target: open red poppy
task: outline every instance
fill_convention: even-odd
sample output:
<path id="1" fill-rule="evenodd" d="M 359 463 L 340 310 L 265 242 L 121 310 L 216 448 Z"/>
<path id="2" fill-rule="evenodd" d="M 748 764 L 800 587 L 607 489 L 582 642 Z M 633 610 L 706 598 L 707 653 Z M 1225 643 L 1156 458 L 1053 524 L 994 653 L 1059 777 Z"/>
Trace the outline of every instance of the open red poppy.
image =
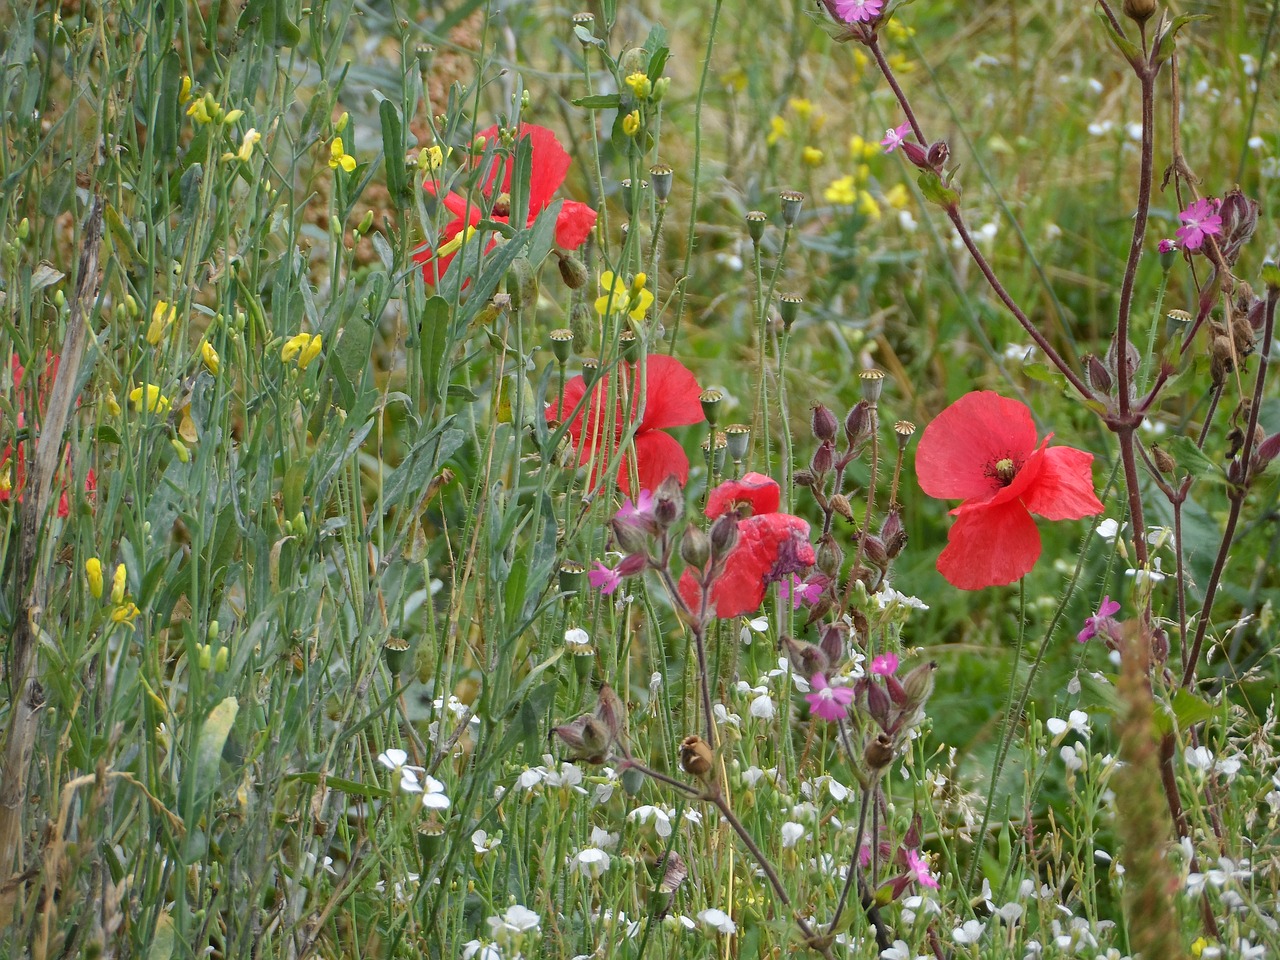
<path id="1" fill-rule="evenodd" d="M 924 430 L 916 455 L 916 472 L 921 489 L 931 497 L 965 501 L 951 511 L 958 519 L 949 532 L 948 545 L 937 559 L 937 568 L 954 587 L 971 590 L 1012 583 L 1030 571 L 1041 553 L 1041 541 L 1032 513 L 1053 520 L 1077 519 L 1102 512 L 1103 506 L 1094 493 L 1091 468 L 1093 454 L 1068 447 L 1048 447 L 1049 435 L 1037 444 L 1036 427 L 1026 405 L 988 391 L 967 393 L 941 412 Z"/>
<path id="2" fill-rule="evenodd" d="M 762 474 L 750 473 L 741 479 L 723 483 L 708 494 L 707 516 L 714 519 L 746 503 L 756 512 L 738 521 L 739 541 L 728 557 L 724 570 L 712 585 L 710 602 L 715 615 L 723 620 L 756 611 L 762 602 L 769 584 L 789 579 L 793 574 L 805 572 L 816 563 L 816 555 L 809 539 L 810 527 L 804 519 L 775 511 L 780 501 L 780 491 L 776 482 Z M 701 592 L 692 571 L 685 569 L 678 586 L 682 599 L 696 613 L 701 607 Z"/>
<path id="3" fill-rule="evenodd" d="M 590 486 L 594 490 L 602 469 L 612 457 L 627 425 L 635 422 L 643 386 L 644 408 L 633 443 L 640 490 L 655 491 L 668 476 L 675 476 L 683 486 L 688 477 L 689 461 L 680 444 L 662 428 L 700 423 L 704 416 L 699 398 L 701 390 L 692 372 L 676 359 L 663 355 L 650 355 L 645 362 L 646 372 L 644 384 L 638 383 L 637 365 L 623 364 L 622 388 L 630 397 L 630 415 L 625 418 L 620 394 L 616 390 L 613 417 L 609 418 L 607 409 L 611 377 L 605 374 L 596 382 L 586 409 L 578 413 L 569 426 L 569 433 L 579 453 L 579 465 L 591 464 Z M 583 376 L 576 376 L 567 382 L 560 403 L 549 405 L 548 416 L 557 419 L 573 410 L 587 391 Z M 631 494 L 629 453 L 622 458 L 617 477 L 618 488 L 625 494 Z"/>
<path id="4" fill-rule="evenodd" d="M 570 157 L 551 130 L 534 124 L 522 124 L 516 138 L 530 140 L 531 156 L 531 176 L 529 186 L 529 211 L 526 226 L 533 224 L 539 214 L 550 205 L 570 166 Z M 456 217 L 442 229 L 437 249 L 447 251 L 438 255 L 428 246 L 414 253 L 414 261 L 423 264 L 424 281 L 429 286 L 435 286 L 447 270 L 461 245 L 454 242 L 467 226 L 473 227 L 481 221 L 481 203 L 450 191 L 440 201 Z M 556 221 L 556 244 L 565 249 L 577 249 L 585 242 L 596 222 L 596 211 L 581 202 L 564 200 Z M 488 219 L 509 223 L 509 204 L 514 151 L 509 154 L 496 156 L 480 193 L 494 204 Z M 499 127 L 492 126 L 476 134 L 488 140 L 499 135 Z M 429 178 L 424 185 L 427 192 L 436 195 L 437 183 Z M 486 253 L 493 249 L 498 240 L 491 236 L 486 247 Z M 493 195 L 500 176 L 501 185 Z"/>
<path id="5" fill-rule="evenodd" d="M 0 454 L 0 502 L 8 502 L 15 493 L 20 503 L 25 483 L 25 456 L 22 442 L 17 443 L 16 449 L 11 441 Z M 42 413 L 58 369 L 60 357 L 49 351 L 46 356 L 46 368 L 37 378 L 37 399 L 38 411 Z M 26 372 L 15 353 L 11 363 L 16 403 L 18 429 L 22 429 L 26 424 L 24 405 L 20 388 Z M 57 509 L 57 516 L 64 519 L 69 515 L 70 507 L 64 479 Z M 86 495 L 90 497 L 96 492 L 96 475 L 91 468 L 86 474 L 84 487 Z M 66 469 L 70 470 L 70 454 L 68 446 L 65 462 Z"/>

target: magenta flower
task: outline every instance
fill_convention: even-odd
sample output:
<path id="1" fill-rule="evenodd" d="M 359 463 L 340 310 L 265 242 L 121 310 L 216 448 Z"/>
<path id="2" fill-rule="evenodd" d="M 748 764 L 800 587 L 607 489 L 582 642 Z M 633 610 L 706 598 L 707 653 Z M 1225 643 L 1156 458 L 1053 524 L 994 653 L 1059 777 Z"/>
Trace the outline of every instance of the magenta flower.
<path id="1" fill-rule="evenodd" d="M 811 685 L 814 692 L 806 694 L 811 713 L 815 717 L 830 721 L 839 721 L 846 717 L 848 707 L 854 697 L 854 691 L 847 687 L 833 687 L 829 685 L 825 676 L 819 672 L 812 677 Z"/>
<path id="2" fill-rule="evenodd" d="M 1176 236 L 1186 249 L 1191 250 L 1199 249 L 1207 236 L 1219 234 L 1223 225 L 1219 215 L 1217 202 L 1208 198 L 1202 198 L 1194 202 L 1178 216 L 1184 225 L 1177 229 Z"/>
<path id="3" fill-rule="evenodd" d="M 646 523 L 652 519 L 654 500 L 652 492 L 646 489 L 642 489 L 639 494 L 634 505 L 629 498 L 624 498 L 624 504 L 615 515 L 615 519 L 628 523 Z"/>
<path id="4" fill-rule="evenodd" d="M 911 127 L 909 122 L 905 122 L 895 128 L 888 129 L 885 136 L 879 143 L 885 147 L 885 153 L 891 153 L 906 140 L 907 136 L 911 133 Z"/>
<path id="5" fill-rule="evenodd" d="M 870 669 L 872 674 L 883 676 L 890 676 L 894 674 L 899 665 L 899 659 L 896 654 L 890 652 L 875 657 L 872 661 Z"/>
<path id="6" fill-rule="evenodd" d="M 783 601 L 791 597 L 794 609 L 798 609 L 803 604 L 811 606 L 819 600 L 825 585 L 820 581 L 809 582 L 801 579 L 798 575 L 792 574 L 789 583 L 785 580 L 779 582 L 779 592 Z"/>
<path id="7" fill-rule="evenodd" d="M 1158 248 L 1159 253 L 1164 254 L 1176 252 L 1178 248 L 1176 241 L 1170 238 L 1164 238 L 1159 241 Z"/>
<path id="8" fill-rule="evenodd" d="M 621 574 L 615 569 L 610 568 L 601 561 L 596 561 L 593 569 L 588 572 L 588 579 L 591 585 L 600 590 L 602 595 L 609 595 L 617 589 L 621 582 Z"/>
<path id="9" fill-rule="evenodd" d="M 864 22 L 870 22 L 881 14 L 883 6 L 883 0 L 835 0 L 836 14 L 847 23 Z"/>
<path id="10" fill-rule="evenodd" d="M 922 886 L 934 889 L 939 889 L 939 882 L 931 874 L 928 863 L 914 850 L 908 850 L 905 855 L 908 874 Z"/>
<path id="11" fill-rule="evenodd" d="M 1104 629 L 1110 626 L 1113 615 L 1119 612 L 1122 605 L 1105 595 L 1096 614 L 1085 619 L 1083 628 L 1077 635 L 1077 642 L 1084 643 L 1097 635 L 1100 629 Z"/>

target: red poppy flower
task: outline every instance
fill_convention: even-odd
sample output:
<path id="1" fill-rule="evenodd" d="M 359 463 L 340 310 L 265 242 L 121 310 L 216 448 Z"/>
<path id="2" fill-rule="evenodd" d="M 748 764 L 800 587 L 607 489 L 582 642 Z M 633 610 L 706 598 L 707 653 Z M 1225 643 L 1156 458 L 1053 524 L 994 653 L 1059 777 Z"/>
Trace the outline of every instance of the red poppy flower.
<path id="1" fill-rule="evenodd" d="M 16 451 L 11 441 L 0 454 L 0 502 L 8 502 L 15 492 L 20 503 L 25 482 L 25 455 L 22 442 L 17 443 Z M 42 413 L 58 369 L 60 357 L 49 351 L 46 356 L 46 370 L 39 375 L 37 383 L 37 398 L 38 410 Z M 25 369 L 14 354 L 11 363 L 17 413 L 16 423 L 19 430 L 24 429 L 26 418 L 20 388 L 25 375 Z M 56 513 L 59 518 L 67 518 L 71 506 L 64 486 L 60 496 Z M 96 492 L 96 475 L 91 468 L 85 476 L 85 492 L 91 498 Z M 69 447 L 65 466 L 70 467 Z"/>
<path id="2" fill-rule="evenodd" d="M 682 486 L 688 478 L 689 462 L 680 444 L 662 428 L 700 423 L 704 416 L 699 398 L 701 390 L 693 374 L 679 361 L 664 355 L 650 355 L 645 363 L 647 367 L 644 411 L 633 440 L 640 490 L 655 491 L 668 476 L 676 476 Z M 627 424 L 634 422 L 640 398 L 635 365 L 623 364 L 623 386 L 630 396 L 630 414 L 625 424 L 621 397 L 616 398 L 612 425 L 605 424 L 610 377 L 604 376 L 596 383 L 586 410 L 580 411 L 569 426 L 569 433 L 579 452 L 579 465 L 592 464 L 590 483 L 592 490 L 597 485 L 599 472 L 612 456 Z M 575 408 L 586 392 L 586 383 L 581 375 L 566 382 L 561 404 L 550 404 L 548 416 L 557 419 Z M 617 477 L 618 488 L 624 493 L 631 494 L 629 454 L 622 458 Z"/>
<path id="3" fill-rule="evenodd" d="M 725 482 L 709 493 L 706 514 L 714 519 L 746 503 L 754 512 L 738 522 L 739 541 L 727 558 L 724 570 L 712 585 L 710 601 L 716 616 L 723 619 L 736 617 L 758 610 L 769 584 L 789 579 L 791 575 L 805 571 L 816 563 L 816 555 L 809 541 L 810 525 L 799 517 L 775 512 L 780 500 L 780 491 L 776 482 L 760 474 L 751 473 L 738 480 Z M 680 595 L 695 613 L 701 606 L 701 593 L 692 571 L 686 569 L 679 583 Z"/>
<path id="4" fill-rule="evenodd" d="M 551 202 L 555 193 L 563 182 L 571 162 L 570 157 L 551 130 L 534 124 L 522 124 L 516 138 L 529 140 L 531 152 L 531 176 L 529 186 L 529 212 L 526 226 L 530 226 Z M 474 227 L 482 219 L 480 206 L 489 207 L 451 191 L 442 198 L 442 203 L 456 217 L 442 229 L 439 240 L 440 256 L 427 246 L 414 254 L 414 260 L 422 264 L 424 280 L 428 286 L 435 286 L 447 270 L 461 244 L 455 242 L 466 227 Z M 596 211 L 581 202 L 564 200 L 556 221 L 556 244 L 565 249 L 577 249 L 585 242 L 596 222 Z M 509 203 L 514 153 L 513 149 L 509 154 L 495 156 L 485 183 L 479 190 L 485 198 L 494 201 L 488 220 L 509 222 Z M 476 134 L 488 140 L 499 135 L 498 126 L 492 126 Z M 430 193 L 436 195 L 437 183 L 429 178 L 423 186 Z M 497 239 L 491 236 L 486 247 L 486 254 L 496 245 Z M 495 198 L 494 191 L 500 173 L 502 183 Z"/>
<path id="5" fill-rule="evenodd" d="M 924 430 L 916 456 L 916 472 L 921 489 L 931 497 L 965 501 L 950 512 L 959 518 L 949 532 L 948 545 L 937 559 L 937 568 L 954 587 L 971 590 L 1012 583 L 1030 571 L 1041 553 L 1041 540 L 1031 513 L 1053 520 L 1076 519 L 1102 512 L 1103 506 L 1094 493 L 1091 467 L 1093 455 L 1070 447 L 1048 447 L 1050 435 L 1037 445 L 1036 429 L 1030 411 L 1024 404 L 987 391 L 967 393 L 940 413 Z"/>

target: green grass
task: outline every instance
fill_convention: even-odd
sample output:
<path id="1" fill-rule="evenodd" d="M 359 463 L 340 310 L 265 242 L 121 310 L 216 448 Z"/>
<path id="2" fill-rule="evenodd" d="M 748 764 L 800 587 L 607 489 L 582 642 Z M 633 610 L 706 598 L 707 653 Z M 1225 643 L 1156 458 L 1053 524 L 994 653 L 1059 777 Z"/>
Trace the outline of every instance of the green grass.
<path id="1" fill-rule="evenodd" d="M 576 37 L 568 9 L 544 3 L 161 3 L 6 4 L 0 41 L 0 317 L 0 367 L 0 430 L 11 470 L 0 509 L 0 633 L 6 653 L 0 826 L 0 941 L 11 956 L 272 957 L 748 957 L 806 953 L 802 923 L 821 933 L 834 914 L 859 832 L 862 792 L 836 725 L 813 720 L 795 677 L 779 671 L 781 634 L 816 642 L 821 633 L 770 588 L 754 628 L 742 617 L 708 623 L 705 675 L 679 605 L 653 570 L 604 597 L 576 568 L 619 559 L 609 521 L 622 502 L 612 479 L 594 493 L 567 430 L 543 411 L 590 357 L 616 373 L 624 329 L 637 333 L 642 357 L 673 354 L 722 399 L 716 426 L 751 425 L 748 455 L 710 468 L 699 449 L 707 424 L 671 428 L 691 460 L 683 511 L 694 528 L 713 482 L 755 469 L 783 483 L 783 505 L 821 531 L 825 512 L 792 478 L 815 455 L 810 406 L 823 403 L 843 422 L 870 367 L 887 372 L 876 439 L 844 476 L 854 521 L 832 521 L 847 577 L 867 504 L 876 530 L 890 508 L 897 420 L 916 423 L 895 493 L 910 540 L 889 576 L 922 610 L 840 591 L 862 654 L 937 662 L 936 687 L 867 804 L 861 836 L 885 843 L 865 874 L 896 956 L 1117 955 L 1250 956 L 1243 941 L 1275 951 L 1277 816 L 1274 632 L 1277 479 L 1265 472 L 1250 487 L 1191 690 L 1177 691 L 1182 664 L 1173 544 L 1156 549 L 1168 576 L 1146 595 L 1135 584 L 1133 539 L 1101 537 L 1089 521 L 1040 522 L 1044 554 L 1022 586 L 960 592 L 935 570 L 954 506 L 922 495 L 912 465 L 922 429 L 954 398 L 980 388 L 1023 399 L 1053 442 L 1090 450 L 1106 518 L 1126 519 L 1126 488 L 1116 437 L 1027 343 L 901 155 L 877 146 L 902 111 L 858 44 L 833 42 L 803 3 L 724 5 L 712 35 L 712 5 L 602 2 Z M 1087 6 L 993 2 L 973 10 L 916 0 L 881 31 L 892 64 L 926 131 L 949 141 L 966 219 L 1011 295 L 1076 371 L 1112 337 L 1137 194 L 1139 85 Z M 1182 148 L 1208 196 L 1238 184 L 1262 212 L 1233 272 L 1263 296 L 1262 263 L 1278 249 L 1274 5 L 1227 0 L 1179 34 Z M 458 259 L 472 276 L 427 287 L 412 256 L 453 218 L 421 188 L 423 147 L 451 148 L 435 175 L 456 190 L 509 143 L 471 144 L 474 131 L 518 121 L 553 128 L 573 158 L 559 195 L 598 209 L 598 229 L 576 256 L 587 285 L 572 289 L 558 268 L 553 215 L 507 229 L 496 250 L 469 239 Z M 1232 507 L 1224 470 L 1259 356 L 1228 377 L 1200 455 L 1192 451 L 1208 409 L 1211 343 L 1201 331 L 1138 436 L 1169 451 L 1196 477 L 1181 515 L 1191 634 Z M 1132 342 L 1171 355 L 1164 312 L 1195 309 L 1206 258 L 1163 272 L 1154 250 L 1184 206 L 1170 191 L 1154 193 L 1149 237 L 1137 279 Z M 1143 616 L 1169 636 L 1169 671 L 1124 670 L 1099 641 L 1073 642 L 1105 593 L 1123 604 L 1122 646 L 1141 649 Z M 572 763 L 554 729 L 595 708 L 603 683 L 625 704 L 625 730 L 604 763 Z M 641 322 L 594 308 L 599 272 L 644 273 L 655 303 Z M 703 682 L 716 710 L 715 803 L 680 765 L 680 741 L 706 731 Z M 648 68 L 671 83 L 631 138 L 607 97 Z M 877 956 L 873 929 L 855 891 L 830 954 Z M 378 756 L 399 749 L 451 802 L 426 806 Z M 1166 735 L 1188 838 L 1178 844 L 1151 736 Z M 907 850 L 923 851 L 941 888 L 893 887 Z M 1157 95 L 1156 179 L 1170 160 L 1167 68 Z M 1172 525 L 1169 503 L 1146 471 L 1140 485 L 1149 524 Z M 35 452 L 63 436 L 38 516 Z M 847 724 L 857 763 L 876 726 L 863 706 Z M 657 163 L 674 169 L 668 204 L 640 185 Z M 538 915 L 536 931 L 487 922 L 518 904 Z M 1267 387 L 1259 416 L 1265 435 L 1280 429 L 1276 391 Z M 794 228 L 783 226 L 780 192 L 806 194 Z M 565 327 L 578 336 L 562 364 L 549 335 Z M 779 320 L 782 294 L 804 298 L 792 328 Z M 510 205 L 527 203 L 529 182 L 516 175 Z M 758 244 L 747 233 L 753 210 L 767 215 Z M 573 628 L 589 635 L 588 653 L 565 643 Z"/>

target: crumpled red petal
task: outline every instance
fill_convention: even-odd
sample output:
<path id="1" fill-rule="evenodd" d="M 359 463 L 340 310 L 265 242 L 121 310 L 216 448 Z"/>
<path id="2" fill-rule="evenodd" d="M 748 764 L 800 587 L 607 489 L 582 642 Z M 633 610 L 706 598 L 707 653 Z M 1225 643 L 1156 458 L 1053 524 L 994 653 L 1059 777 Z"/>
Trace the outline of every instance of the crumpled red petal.
<path id="1" fill-rule="evenodd" d="M 705 512 L 710 519 L 717 518 L 740 503 L 748 503 L 752 515 L 777 512 L 780 502 L 780 487 L 771 477 L 755 472 L 748 472 L 741 479 L 726 481 L 709 492 Z"/>
<path id="2" fill-rule="evenodd" d="M 937 569 L 955 587 L 967 590 L 976 590 L 1013 583 L 1031 570 L 1041 553 L 1041 540 L 1034 520 L 1020 501 L 998 504 L 977 504 L 961 506 L 957 520 L 949 532 L 947 546 L 938 557 Z"/>
<path id="3" fill-rule="evenodd" d="M 1077 519 L 1102 513 L 1104 508 L 1094 492 L 1092 469 L 1093 454 L 1073 448 L 1063 446 L 1046 449 L 1037 481 L 1023 494 L 1022 501 L 1029 511 L 1051 520 Z"/>
<path id="4" fill-rule="evenodd" d="M 705 420 L 700 400 L 701 390 L 692 372 L 674 357 L 660 354 L 647 356 L 645 363 L 645 403 L 642 424 L 643 429 L 655 429 L 699 423 Z M 633 409 L 638 408 L 639 397 L 637 392 Z"/>

